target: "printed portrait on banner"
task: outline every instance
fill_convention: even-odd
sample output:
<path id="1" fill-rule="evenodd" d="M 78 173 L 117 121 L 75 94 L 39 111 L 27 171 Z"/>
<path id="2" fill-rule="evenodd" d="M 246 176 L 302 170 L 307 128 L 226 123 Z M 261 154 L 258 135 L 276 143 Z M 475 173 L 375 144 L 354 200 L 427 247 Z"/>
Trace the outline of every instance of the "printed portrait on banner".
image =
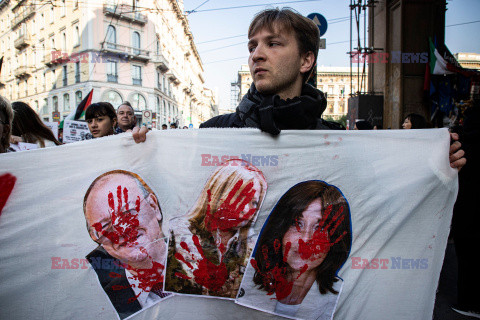
<path id="1" fill-rule="evenodd" d="M 128 317 L 166 298 L 170 295 L 163 292 L 164 267 L 167 251 L 166 239 L 162 230 L 162 212 L 157 196 L 141 177 L 134 173 L 122 170 L 114 170 L 102 174 L 93 181 L 85 194 L 83 206 L 88 232 L 92 240 L 97 243 L 98 247 L 88 254 L 87 258 L 97 275 L 101 285 L 121 319 Z"/>
<path id="2" fill-rule="evenodd" d="M 286 317 L 297 319 L 331 319 L 333 313 L 343 286 L 343 280 L 336 276 L 338 271 L 348 258 L 352 240 L 350 209 L 347 201 L 339 189 L 322 181 L 315 180 L 298 183 L 287 191 L 280 199 L 270 214 L 261 231 L 241 286 L 236 302 L 242 305 Z"/>
<path id="3" fill-rule="evenodd" d="M 238 159 L 231 159 L 218 167 L 212 172 L 196 202 L 186 215 L 170 220 L 170 229 L 168 249 L 168 257 L 165 286 L 165 291 L 186 294 L 218 297 L 234 299 L 237 295 L 250 256 L 254 246 L 253 233 L 252 229 L 267 190 L 267 183 L 261 171 L 246 161 Z"/>

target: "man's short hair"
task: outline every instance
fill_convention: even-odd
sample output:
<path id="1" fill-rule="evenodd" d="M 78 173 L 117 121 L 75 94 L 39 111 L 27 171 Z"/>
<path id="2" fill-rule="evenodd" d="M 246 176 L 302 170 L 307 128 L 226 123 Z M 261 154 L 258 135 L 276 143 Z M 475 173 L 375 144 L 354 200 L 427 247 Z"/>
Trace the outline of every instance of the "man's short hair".
<path id="1" fill-rule="evenodd" d="M 124 105 L 129 107 L 133 110 L 131 111 L 134 111 L 134 109 L 129 101 L 124 101 L 124 102 L 120 104 L 117 108 L 117 113 L 119 109 L 119 108 Z"/>
<path id="2" fill-rule="evenodd" d="M 310 51 L 314 54 L 315 62 L 316 62 L 320 45 L 320 35 L 319 30 L 313 21 L 303 16 L 296 11 L 290 8 L 274 9 L 266 9 L 256 14 L 251 23 L 248 30 L 248 38 L 252 37 L 262 29 L 266 29 L 271 32 L 274 32 L 275 27 L 286 30 L 290 30 L 294 32 L 299 48 L 300 54 L 305 54 Z M 313 67 L 303 75 L 304 81 L 308 79 L 313 68 Z"/>

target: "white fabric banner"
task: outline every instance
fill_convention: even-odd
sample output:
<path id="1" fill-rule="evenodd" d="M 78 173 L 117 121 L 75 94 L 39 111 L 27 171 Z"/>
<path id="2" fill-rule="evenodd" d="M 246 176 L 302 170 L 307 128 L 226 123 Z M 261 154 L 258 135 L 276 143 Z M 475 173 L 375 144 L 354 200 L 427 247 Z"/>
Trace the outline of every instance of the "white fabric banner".
<path id="1" fill-rule="evenodd" d="M 442 266 L 457 189 L 457 172 L 448 165 L 449 135 L 446 129 L 357 131 L 284 131 L 276 138 L 253 129 L 157 130 L 149 133 L 146 143 L 135 144 L 129 133 L 22 153 L 4 154 L 0 156 L 0 319 L 222 319 L 257 319 L 285 317 L 303 319 L 431 319 L 438 280 Z M 165 286 L 159 281 L 165 266 Z"/>

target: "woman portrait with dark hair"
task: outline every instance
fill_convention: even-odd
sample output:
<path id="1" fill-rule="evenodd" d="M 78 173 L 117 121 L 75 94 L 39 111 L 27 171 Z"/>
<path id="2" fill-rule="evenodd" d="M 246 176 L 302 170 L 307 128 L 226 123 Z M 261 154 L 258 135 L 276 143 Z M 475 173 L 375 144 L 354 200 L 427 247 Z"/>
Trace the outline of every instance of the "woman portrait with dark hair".
<path id="1" fill-rule="evenodd" d="M 102 137 L 114 134 L 116 123 L 117 125 L 117 116 L 115 110 L 111 104 L 107 102 L 99 102 L 90 105 L 87 109 L 85 113 L 85 119 L 88 125 L 90 132 L 94 138 Z"/>
<path id="2" fill-rule="evenodd" d="M 402 126 L 403 129 L 423 129 L 428 128 L 428 124 L 426 119 L 422 116 L 418 114 L 412 113 L 407 115 L 404 119 Z"/>
<path id="3" fill-rule="evenodd" d="M 170 221 L 170 236 L 166 275 L 165 290 L 179 293 L 214 296 L 234 299 L 239 289 L 242 278 L 254 245 L 252 226 L 256 218 L 267 189 L 267 183 L 261 171 L 246 161 L 237 159 L 227 161 L 218 167 L 209 178 L 195 204 L 186 216 L 175 218 Z"/>
<path id="4" fill-rule="evenodd" d="M 342 281 L 336 275 L 349 256 L 352 241 L 350 211 L 347 201 L 339 189 L 322 181 L 304 181 L 289 189 L 280 199 L 269 216 L 258 239 L 251 263 L 244 278 L 237 303 L 279 315 L 301 319 L 330 319 L 332 315 L 342 287 Z"/>
<path id="5" fill-rule="evenodd" d="M 37 144 L 37 148 L 53 147 L 51 146 L 62 145 L 55 137 L 53 133 L 42 121 L 34 110 L 27 104 L 23 102 L 13 102 L 12 107 L 14 115 L 12 126 L 12 140 L 15 142 L 23 142 Z"/>

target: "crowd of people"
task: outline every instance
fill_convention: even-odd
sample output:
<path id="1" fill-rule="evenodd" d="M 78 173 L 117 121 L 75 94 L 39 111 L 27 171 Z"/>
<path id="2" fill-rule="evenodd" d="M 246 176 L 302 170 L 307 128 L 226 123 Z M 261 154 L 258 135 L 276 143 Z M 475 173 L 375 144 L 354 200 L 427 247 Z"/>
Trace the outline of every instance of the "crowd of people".
<path id="1" fill-rule="evenodd" d="M 306 83 L 314 68 L 319 49 L 319 29 L 312 21 L 289 9 L 268 9 L 257 14 L 250 25 L 248 32 L 249 68 L 254 82 L 234 113 L 217 116 L 201 124 L 200 128 L 216 127 L 221 128 L 257 128 L 272 135 L 279 135 L 281 130 L 296 129 L 321 130 L 344 129 L 341 125 L 323 119 L 322 114 L 327 106 L 325 95 L 320 91 Z M 41 147 L 58 146 L 59 142 L 31 108 L 27 104 L 20 102 L 9 103 L 5 98 L 0 97 L 0 153 L 14 151 L 14 145 L 20 142 L 34 143 Z M 125 101 L 116 109 L 108 102 L 98 102 L 90 105 L 86 110 L 85 119 L 93 139 L 124 132 L 131 130 L 136 143 L 145 141 L 149 129 L 143 126 L 139 128 L 132 105 Z M 451 167 L 460 169 L 466 165 L 465 153 L 461 146 L 458 134 L 452 133 L 449 157 Z M 425 118 L 417 114 L 409 114 L 404 118 L 403 129 L 421 129 L 429 127 Z M 468 296 L 468 300 L 460 301 L 463 293 L 459 295 L 459 309 L 476 311 L 474 306 L 470 301 L 475 294 Z M 366 121 L 360 121 L 355 124 L 357 130 L 372 130 L 376 128 Z M 170 123 L 170 129 L 178 129 L 178 123 Z M 167 124 L 162 124 L 162 131 L 168 128 Z M 472 244 L 470 238 L 464 242 Z M 468 276 L 476 273 L 474 269 Z"/>
<path id="2" fill-rule="evenodd" d="M 19 147 L 19 143 L 26 143 L 36 145 L 32 148 L 41 148 L 52 147 L 62 145 L 62 133 L 57 138 L 51 129 L 45 125 L 36 112 L 26 103 L 19 101 L 11 103 L 5 98 L 0 96 L 0 112 L 1 118 L 0 122 L 1 134 L 0 153 L 19 151 L 24 151 Z M 99 102 L 91 104 L 85 111 L 85 120 L 87 124 L 92 138 L 98 138 L 130 131 L 137 125 L 137 119 L 132 106 L 128 101 L 124 101 L 116 110 L 111 103 L 105 102 Z M 178 125 L 175 121 L 170 124 L 170 129 L 178 129 Z M 162 130 L 168 130 L 168 124 L 162 124 Z M 189 129 L 186 125 L 182 129 Z"/>

